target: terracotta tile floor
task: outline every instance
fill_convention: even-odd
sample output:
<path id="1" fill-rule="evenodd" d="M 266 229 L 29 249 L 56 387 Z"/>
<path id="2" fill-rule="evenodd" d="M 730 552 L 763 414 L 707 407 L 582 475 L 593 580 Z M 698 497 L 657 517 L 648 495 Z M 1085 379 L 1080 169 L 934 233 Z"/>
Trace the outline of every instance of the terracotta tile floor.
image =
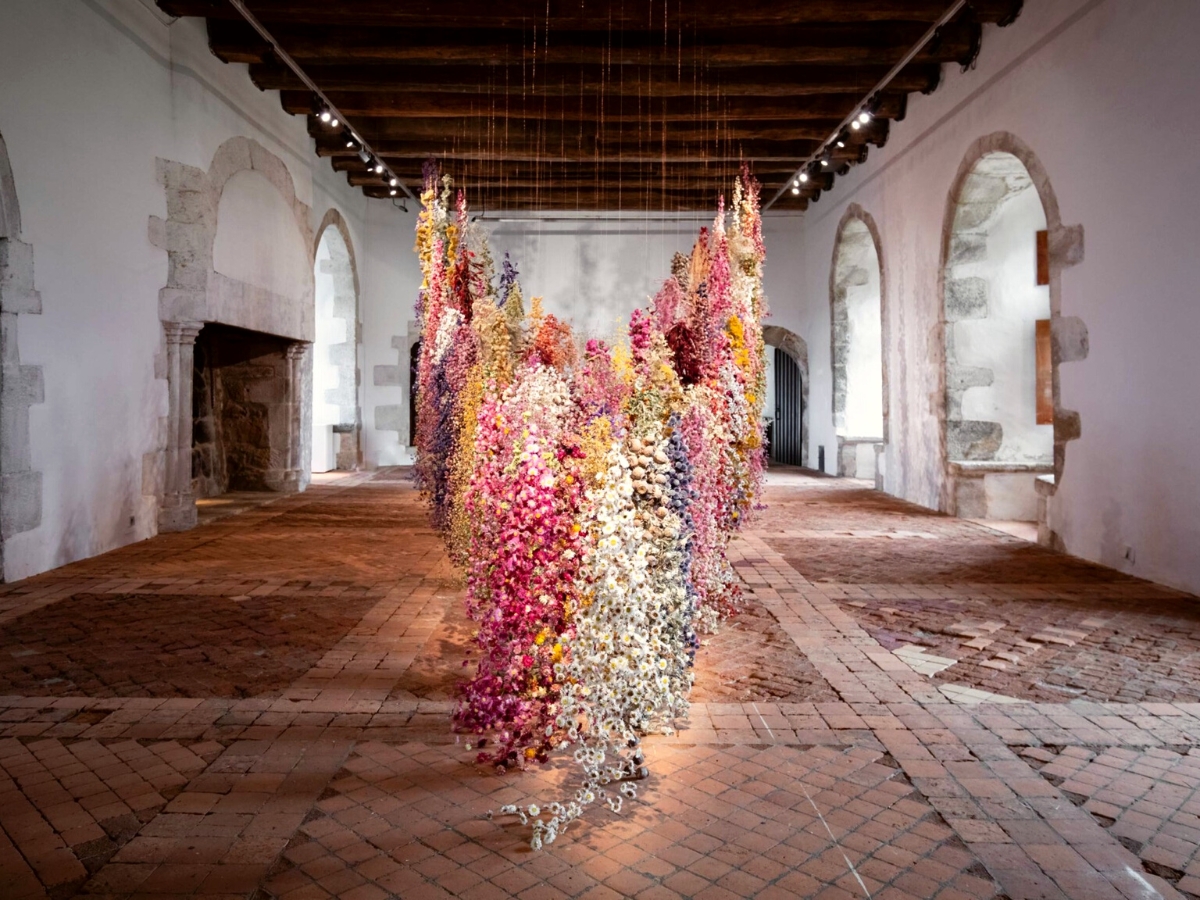
<path id="1" fill-rule="evenodd" d="M 574 789 L 568 761 L 505 776 L 479 770 L 448 724 L 472 631 L 461 604 L 462 589 L 401 470 L 319 482 L 303 495 L 251 502 L 186 534 L 168 535 L 0 589 L 0 898 L 134 897 L 317 898 L 773 898 L 1134 898 L 1200 896 L 1200 618 L 1193 598 L 1049 552 L 999 532 L 916 509 L 851 482 L 773 471 L 767 509 L 731 550 L 746 589 L 746 609 L 700 649 L 692 711 L 675 734 L 646 740 L 651 777 L 621 816 L 597 809 L 541 853 L 528 850 L 518 822 L 482 815 L 504 803 L 552 800 Z"/>

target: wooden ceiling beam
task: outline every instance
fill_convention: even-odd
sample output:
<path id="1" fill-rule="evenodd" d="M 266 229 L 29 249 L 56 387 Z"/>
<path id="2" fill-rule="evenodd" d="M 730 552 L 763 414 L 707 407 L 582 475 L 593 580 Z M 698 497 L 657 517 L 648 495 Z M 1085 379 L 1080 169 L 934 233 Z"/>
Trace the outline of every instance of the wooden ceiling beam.
<path id="1" fill-rule="evenodd" d="M 614 193 L 619 189 L 626 193 L 644 192 L 685 195 L 691 193 L 723 193 L 728 197 L 733 192 L 733 178 L 719 177 L 681 181 L 676 179 L 648 180 L 627 176 L 621 179 L 611 178 L 607 179 L 587 178 L 517 179 L 501 182 L 464 177 L 455 181 L 455 188 L 466 188 L 468 199 L 478 194 L 489 194 L 510 192 L 549 193 L 562 189 L 593 191 L 602 190 Z M 363 172 L 349 172 L 345 174 L 351 186 L 385 187 L 385 183 L 377 176 Z M 415 175 L 401 178 L 404 183 L 419 194 L 423 179 Z M 777 176 L 761 183 L 776 190 L 786 182 L 787 176 Z"/>
<path id="2" fill-rule="evenodd" d="M 408 137 L 405 133 L 402 120 L 378 120 L 385 127 L 365 129 L 363 135 L 385 161 L 434 158 L 462 160 L 524 162 L 544 165 L 555 162 L 588 164 L 638 162 L 653 164 L 732 162 L 746 160 L 767 162 L 800 161 L 816 150 L 836 125 L 836 120 L 814 124 L 813 138 L 782 141 L 747 139 L 723 141 L 658 142 L 596 143 L 594 139 L 568 140 L 564 134 L 558 142 L 515 137 L 486 142 L 439 137 L 425 139 Z M 858 148 L 866 144 L 885 145 L 889 131 L 889 121 L 878 117 L 860 131 L 852 133 L 850 148 Z M 315 135 L 317 154 L 327 157 L 354 157 L 358 154 L 339 136 L 319 133 Z"/>
<path id="3" fill-rule="evenodd" d="M 511 146 L 489 149 L 472 146 L 456 147 L 451 145 L 398 143 L 383 147 L 374 144 L 382 159 L 394 168 L 406 159 L 421 162 L 427 159 L 511 163 L 520 162 L 543 165 L 562 163 L 584 164 L 630 162 L 674 164 L 683 163 L 739 163 L 744 159 L 771 162 L 793 162 L 797 167 L 815 147 L 811 142 L 807 147 L 793 143 L 772 142 L 768 145 L 744 142 L 730 148 L 680 147 L 668 148 L 665 153 L 657 149 L 622 148 L 601 154 L 594 151 L 580 151 L 570 147 L 558 148 Z"/>
<path id="4" fill-rule="evenodd" d="M 731 182 L 740 173 L 741 160 L 719 161 L 707 164 L 681 163 L 664 166 L 654 162 L 606 163 L 558 163 L 539 166 L 507 162 L 453 161 L 442 160 L 441 169 L 458 181 L 469 178 L 473 183 L 508 184 L 523 181 L 546 183 L 548 179 L 568 181 L 575 180 L 589 181 L 597 178 L 642 179 L 654 182 L 668 181 L 725 180 Z M 795 172 L 799 160 L 780 162 L 754 162 L 751 172 L 762 181 L 783 182 Z M 334 171 L 366 174 L 371 170 L 358 159 L 339 157 L 330 161 Z M 420 166 L 414 161 L 406 167 L 393 167 L 410 186 L 422 184 Z"/>
<path id="5" fill-rule="evenodd" d="M 335 25 L 350 20 L 365 26 L 401 26 L 427 30 L 458 27 L 466 21 L 493 28 L 528 28 L 549 26 L 550 33 L 577 30 L 642 30 L 662 35 L 664 30 L 714 27 L 733 20 L 745 26 L 771 27 L 830 22 L 859 23 L 888 22 L 933 23 L 946 11 L 946 0 L 742 0 L 732 9 L 725 0 L 690 0 L 665 13 L 647 4 L 579 3 L 575 0 L 550 0 L 549 4 L 527 0 L 459 0 L 451 5 L 437 0 L 357 0 L 353 3 L 331 3 L 326 0 L 248 0 L 247 6 L 264 25 L 292 23 Z M 234 19 L 239 13 L 223 0 L 158 0 L 159 8 L 171 15 Z M 1004 22 L 1012 19 L 1021 9 L 1021 0 L 972 0 L 976 17 L 982 22 Z"/>
<path id="6" fill-rule="evenodd" d="M 498 178 L 460 174 L 454 178 L 455 189 L 464 188 L 469 197 L 480 191 L 503 191 L 537 189 L 545 192 L 560 189 L 589 189 L 612 188 L 619 184 L 626 190 L 718 191 L 731 195 L 735 178 L 733 172 L 701 177 L 687 177 L 669 176 L 662 178 L 644 178 L 636 174 L 590 176 L 585 173 L 573 176 Z M 382 187 L 386 184 L 380 177 L 360 170 L 345 173 L 350 185 Z M 791 173 L 776 173 L 759 179 L 764 188 L 777 189 L 787 183 Z M 423 180 L 420 173 L 414 171 L 405 176 L 400 176 L 400 180 L 417 194 L 423 188 Z"/>
<path id="7" fill-rule="evenodd" d="M 682 78 L 676 66 L 636 67 L 616 81 L 607 76 L 602 66 L 542 66 L 537 84 L 530 88 L 520 67 L 439 66 L 383 64 L 374 65 L 369 63 L 307 66 L 306 72 L 323 90 L 341 93 L 389 91 L 428 94 L 466 94 L 511 97 L 526 95 L 575 98 L 603 93 L 607 97 L 692 97 L 701 91 L 689 72 Z M 703 91 L 727 97 L 794 97 L 835 93 L 855 93 L 860 96 L 887 73 L 887 66 L 753 66 L 735 69 L 714 69 L 703 72 Z M 284 66 L 272 63 L 251 64 L 249 77 L 262 90 L 306 91 L 300 79 Z M 942 67 L 934 62 L 907 66 L 890 84 L 891 90 L 931 92 L 939 83 Z"/>
<path id="8" fill-rule="evenodd" d="M 747 156 L 736 152 L 713 152 L 706 156 L 693 148 L 686 153 L 677 151 L 673 154 L 628 149 L 602 156 L 583 154 L 565 155 L 559 151 L 550 152 L 525 148 L 515 149 L 509 148 L 502 152 L 473 148 L 459 149 L 415 146 L 410 148 L 396 147 L 381 152 L 381 157 L 395 169 L 403 167 L 405 161 L 421 163 L 429 159 L 450 162 L 466 162 L 508 164 L 526 163 L 547 166 L 561 163 L 584 164 L 616 164 L 620 162 L 659 163 L 668 165 L 687 164 L 739 164 Z M 791 163 L 794 171 L 808 155 L 802 148 L 788 148 L 789 152 L 755 156 L 751 159 L 756 165 L 761 163 L 776 164 Z"/>
<path id="9" fill-rule="evenodd" d="M 282 23 L 271 31 L 284 49 L 302 66 L 404 63 L 431 66 L 525 66 L 524 84 L 538 83 L 534 64 L 547 74 L 553 66 L 602 66 L 614 82 L 619 79 L 622 67 L 655 66 L 674 70 L 678 80 L 693 80 L 701 74 L 696 68 L 816 65 L 890 67 L 900 60 L 927 30 L 924 25 L 893 22 L 879 25 L 828 25 L 758 30 L 735 26 L 687 35 L 687 42 L 663 45 L 662 32 L 626 35 L 615 45 L 610 31 L 556 35 L 547 45 L 533 46 L 531 33 L 457 27 L 445 32 L 435 32 L 353 26 L 314 28 Z M 208 20 L 209 48 L 226 62 L 275 63 L 271 47 L 243 21 Z M 978 50 L 981 30 L 977 22 L 953 22 L 944 27 L 938 39 L 916 56 L 915 63 L 969 62 Z"/>
<path id="10" fill-rule="evenodd" d="M 546 211 L 609 210 L 666 212 L 687 211 L 713 214 L 719 192 L 698 192 L 686 195 L 669 195 L 641 192 L 606 192 L 565 190 L 536 193 L 515 192 L 475 195 L 470 196 L 470 208 L 474 214 L 505 210 L 539 210 Z M 386 189 L 364 187 L 362 192 L 369 197 L 395 200 Z M 602 220 L 603 212 L 597 212 L 597 220 Z"/>
<path id="11" fill-rule="evenodd" d="M 420 166 L 435 157 L 471 191 L 474 209 L 625 209 L 710 211 L 718 193 L 728 193 L 741 161 L 747 158 L 768 190 L 782 186 L 897 61 L 942 17 L 949 0 L 741 0 L 732 11 L 726 0 L 688 0 L 656 12 L 653 5 L 569 0 L 461 0 L 452 6 L 432 0 L 352 0 L 244 0 L 249 8 L 404 184 L 420 186 Z M 908 92 L 935 90 L 944 63 L 969 64 L 979 51 L 984 22 L 1009 23 L 1020 10 L 1023 0 L 972 0 L 967 10 L 939 31 L 882 93 L 876 118 L 859 131 L 795 194 L 784 192 L 781 209 L 803 209 L 867 154 L 867 144 L 885 144 L 891 119 L 903 119 Z M 206 16 L 211 50 L 224 61 L 250 63 L 252 81 L 264 90 L 279 90 L 284 109 L 305 116 L 318 152 L 368 196 L 390 199 L 393 189 L 363 164 L 340 131 L 324 127 L 313 114 L 314 96 L 227 0 L 156 0 L 166 13 Z"/>
<path id="12" fill-rule="evenodd" d="M 407 141 L 428 141 L 489 147 L 529 143 L 551 148 L 565 144 L 581 148 L 618 146 L 671 147 L 686 144 L 718 145 L 740 140 L 816 141 L 829 136 L 838 119 L 810 121 L 789 119 L 718 122 L 702 124 L 681 120 L 608 124 L 600 131 L 595 120 L 556 120 L 492 121 L 482 118 L 462 118 L 452 122 L 435 118 L 405 118 L 400 129 L 378 130 L 373 122 L 359 133 L 373 145 L 372 136 L 397 135 Z M 323 135 L 319 123 L 309 131 L 317 139 L 339 141 L 339 135 Z M 349 142 L 341 136 L 344 149 Z"/>
<path id="13" fill-rule="evenodd" d="M 346 92 L 326 91 L 327 98 L 364 133 L 367 127 L 359 121 L 365 118 L 485 119 L 532 120 L 585 120 L 595 127 L 601 123 L 706 122 L 736 121 L 740 123 L 763 120 L 840 120 L 853 111 L 863 95 L 850 93 L 788 98 L 755 98 L 675 97 L 635 103 L 635 97 L 622 100 L 587 98 L 585 102 L 572 98 L 530 98 L 523 103 L 512 97 L 499 104 L 492 97 L 451 94 L 432 95 L 401 92 Z M 309 91 L 282 91 L 280 96 L 284 110 L 295 115 L 311 113 L 314 99 Z M 890 119 L 903 119 L 907 98 L 906 93 L 884 93 L 877 116 Z"/>

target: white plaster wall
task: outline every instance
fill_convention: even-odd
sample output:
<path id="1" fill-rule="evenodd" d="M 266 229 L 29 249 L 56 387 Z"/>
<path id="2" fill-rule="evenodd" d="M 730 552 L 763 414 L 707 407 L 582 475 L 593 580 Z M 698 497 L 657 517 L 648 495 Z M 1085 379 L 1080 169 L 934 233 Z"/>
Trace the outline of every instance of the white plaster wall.
<path id="1" fill-rule="evenodd" d="M 826 447 L 826 472 L 836 473 L 836 441 L 832 428 L 832 374 L 829 348 L 831 323 L 828 290 L 829 269 L 825 269 L 826 291 L 823 311 L 811 305 L 797 302 L 798 293 L 807 287 L 808 259 L 803 242 L 804 214 L 768 212 L 763 217 L 763 234 L 767 254 L 763 269 L 768 311 L 764 324 L 784 327 L 804 340 L 808 348 L 810 385 L 808 393 L 810 438 L 809 467 L 817 469 L 819 444 Z M 819 441 L 813 438 L 811 428 L 816 422 L 829 423 L 828 433 Z M 821 352 L 813 352 L 822 341 L 825 349 Z M 814 366 L 823 366 L 823 370 L 814 372 Z"/>
<path id="2" fill-rule="evenodd" d="M 855 465 L 854 476 L 861 479 L 874 480 L 876 473 L 875 468 L 876 460 L 875 445 L 871 443 L 860 443 L 855 446 Z"/>
<path id="3" fill-rule="evenodd" d="M 620 220 L 598 214 L 594 219 L 567 221 L 551 216 L 520 221 L 485 222 L 498 270 L 505 251 L 510 253 L 518 269 L 524 297 L 543 296 L 545 310 L 568 322 L 578 336 L 609 338 L 623 333 L 633 309 L 645 306 L 671 274 L 671 261 L 676 252 L 690 253 L 701 227 L 711 224 L 712 216 L 674 220 L 625 214 Z"/>
<path id="4" fill-rule="evenodd" d="M 812 460 L 817 445 L 833 442 L 829 373 L 828 268 L 838 222 L 850 202 L 858 202 L 878 223 L 886 271 L 890 442 L 885 459 L 885 490 L 927 506 L 937 507 L 944 480 L 935 412 L 941 404 L 936 348 L 941 299 L 937 290 L 943 223 L 950 186 L 969 146 L 983 135 L 1007 130 L 1030 146 L 1050 176 L 1065 225 L 1083 224 L 1086 258 L 1062 274 L 1062 315 L 1082 317 L 1090 333 L 1090 357 L 1061 367 L 1062 405 L 1081 414 L 1082 438 L 1067 445 L 1064 477 L 1052 502 L 1051 523 L 1070 552 L 1170 584 L 1200 591 L 1200 430 L 1195 388 L 1200 381 L 1200 356 L 1193 348 L 1200 326 L 1197 208 L 1200 200 L 1200 120 L 1180 112 L 1194 108 L 1200 65 L 1193 41 L 1200 29 L 1200 4 L 1172 0 L 1038 0 L 1008 29 L 987 26 L 977 67 L 966 74 L 948 66 L 943 87 L 931 96 L 911 96 L 905 121 L 894 124 L 888 144 L 807 210 L 796 277 L 790 284 L 768 283 L 776 312 L 797 321 L 810 349 Z M 1155 160 L 1130 181 L 1131 160 Z M 778 243 L 768 241 L 769 258 L 779 255 Z"/>
<path id="5" fill-rule="evenodd" d="M 1036 320 L 1050 318 L 1049 287 L 1036 285 L 1036 232 L 1046 228 L 1045 214 L 1036 190 L 1031 186 L 1003 202 L 991 221 L 975 231 L 987 231 L 986 259 L 953 267 L 954 278 L 981 277 L 988 283 L 988 317 L 953 323 L 956 357 L 961 365 L 987 368 L 993 372 L 993 384 L 966 389 L 962 401 L 962 419 L 1000 422 L 1004 437 L 995 457 L 996 461 L 1053 463 L 1053 426 L 1036 424 Z"/>
<path id="6" fill-rule="evenodd" d="M 261 174 L 251 169 L 235 173 L 226 183 L 218 205 L 218 225 L 213 247 L 214 271 L 299 302 L 307 297 L 311 280 L 309 273 L 309 251 L 297 226 L 295 215 L 276 188 Z"/>
<path id="7" fill-rule="evenodd" d="M 366 264 L 359 268 L 362 279 L 365 365 L 364 369 L 363 442 L 364 464 L 370 467 L 411 464 L 413 457 L 408 445 L 408 349 L 409 323 L 415 321 L 415 305 L 422 278 L 418 260 L 413 250 L 417 206 L 410 201 L 407 214 L 389 202 L 377 201 L 370 204 L 367 211 L 365 245 Z M 377 367 L 400 367 L 399 384 L 378 384 Z M 403 407 L 399 423 L 385 422 L 379 415 L 380 408 Z M 386 428 L 391 424 L 400 424 L 402 431 Z"/>
<path id="8" fill-rule="evenodd" d="M 987 515 L 990 520 L 1036 522 L 1038 502 L 1034 477 L 1027 473 L 989 473 L 983 477 Z"/>
<path id="9" fill-rule="evenodd" d="M 303 121 L 282 113 L 277 95 L 258 92 L 241 66 L 224 66 L 209 52 L 202 22 L 181 20 L 169 27 L 138 0 L 4 0 L 0 32 L 0 128 L 9 149 L 23 220 L 23 238 L 34 246 L 37 287 L 42 293 L 43 314 L 20 317 L 19 349 L 23 363 L 44 366 L 45 402 L 30 409 L 33 468 L 44 476 L 42 525 L 7 541 L 5 579 L 13 580 L 150 536 L 157 528 L 155 501 L 143 493 L 142 456 L 164 444 L 158 425 L 167 411 L 166 381 L 156 377 L 156 358 L 164 351 L 157 292 L 167 281 L 167 254 L 149 242 L 148 217 L 167 217 L 165 190 L 156 182 L 156 157 L 207 169 L 217 148 L 232 136 L 248 135 L 286 162 L 299 195 L 318 218 L 336 204 L 356 232 L 362 229 L 367 202 L 313 155 Z M 302 277 L 312 277 L 307 252 Z"/>

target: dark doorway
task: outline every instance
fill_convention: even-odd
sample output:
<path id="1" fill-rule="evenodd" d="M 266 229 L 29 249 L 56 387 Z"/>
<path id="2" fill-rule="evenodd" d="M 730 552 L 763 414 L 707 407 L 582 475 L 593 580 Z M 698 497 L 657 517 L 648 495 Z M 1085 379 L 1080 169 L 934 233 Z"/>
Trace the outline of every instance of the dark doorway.
<path id="1" fill-rule="evenodd" d="M 778 463 L 798 466 L 802 464 L 802 437 L 803 403 L 801 372 L 798 364 L 788 353 L 779 348 L 774 348 L 775 412 L 771 436 L 770 459 Z"/>
<path id="2" fill-rule="evenodd" d="M 417 400 L 419 364 L 422 342 L 419 340 L 410 347 L 409 421 L 410 429 L 409 446 L 415 446 L 417 435 L 417 415 L 418 407 Z"/>

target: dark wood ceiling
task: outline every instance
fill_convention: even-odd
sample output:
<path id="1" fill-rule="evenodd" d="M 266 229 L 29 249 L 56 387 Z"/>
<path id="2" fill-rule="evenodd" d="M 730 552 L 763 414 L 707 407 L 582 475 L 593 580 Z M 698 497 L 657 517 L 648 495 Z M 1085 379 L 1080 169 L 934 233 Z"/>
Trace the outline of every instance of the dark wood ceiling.
<path id="1" fill-rule="evenodd" d="M 950 7 L 950 0 L 462 0 L 247 0 L 247 7 L 399 177 L 418 193 L 424 161 L 435 159 L 466 188 L 475 209 L 710 209 L 746 159 L 770 198 L 859 105 L 872 88 Z M 211 51 L 225 62 L 249 64 L 249 76 L 262 90 L 278 90 L 285 111 L 305 116 L 318 153 L 370 197 L 388 197 L 391 189 L 360 160 L 343 132 L 319 121 L 313 95 L 227 0 L 156 0 L 170 15 L 206 17 Z M 877 98 L 878 111 L 795 196 L 786 191 L 776 208 L 801 209 L 887 138 L 890 121 L 904 118 L 908 93 L 937 89 L 943 64 L 970 65 L 979 50 L 983 23 L 1007 24 L 1019 13 L 1022 0 L 972 0 Z"/>

